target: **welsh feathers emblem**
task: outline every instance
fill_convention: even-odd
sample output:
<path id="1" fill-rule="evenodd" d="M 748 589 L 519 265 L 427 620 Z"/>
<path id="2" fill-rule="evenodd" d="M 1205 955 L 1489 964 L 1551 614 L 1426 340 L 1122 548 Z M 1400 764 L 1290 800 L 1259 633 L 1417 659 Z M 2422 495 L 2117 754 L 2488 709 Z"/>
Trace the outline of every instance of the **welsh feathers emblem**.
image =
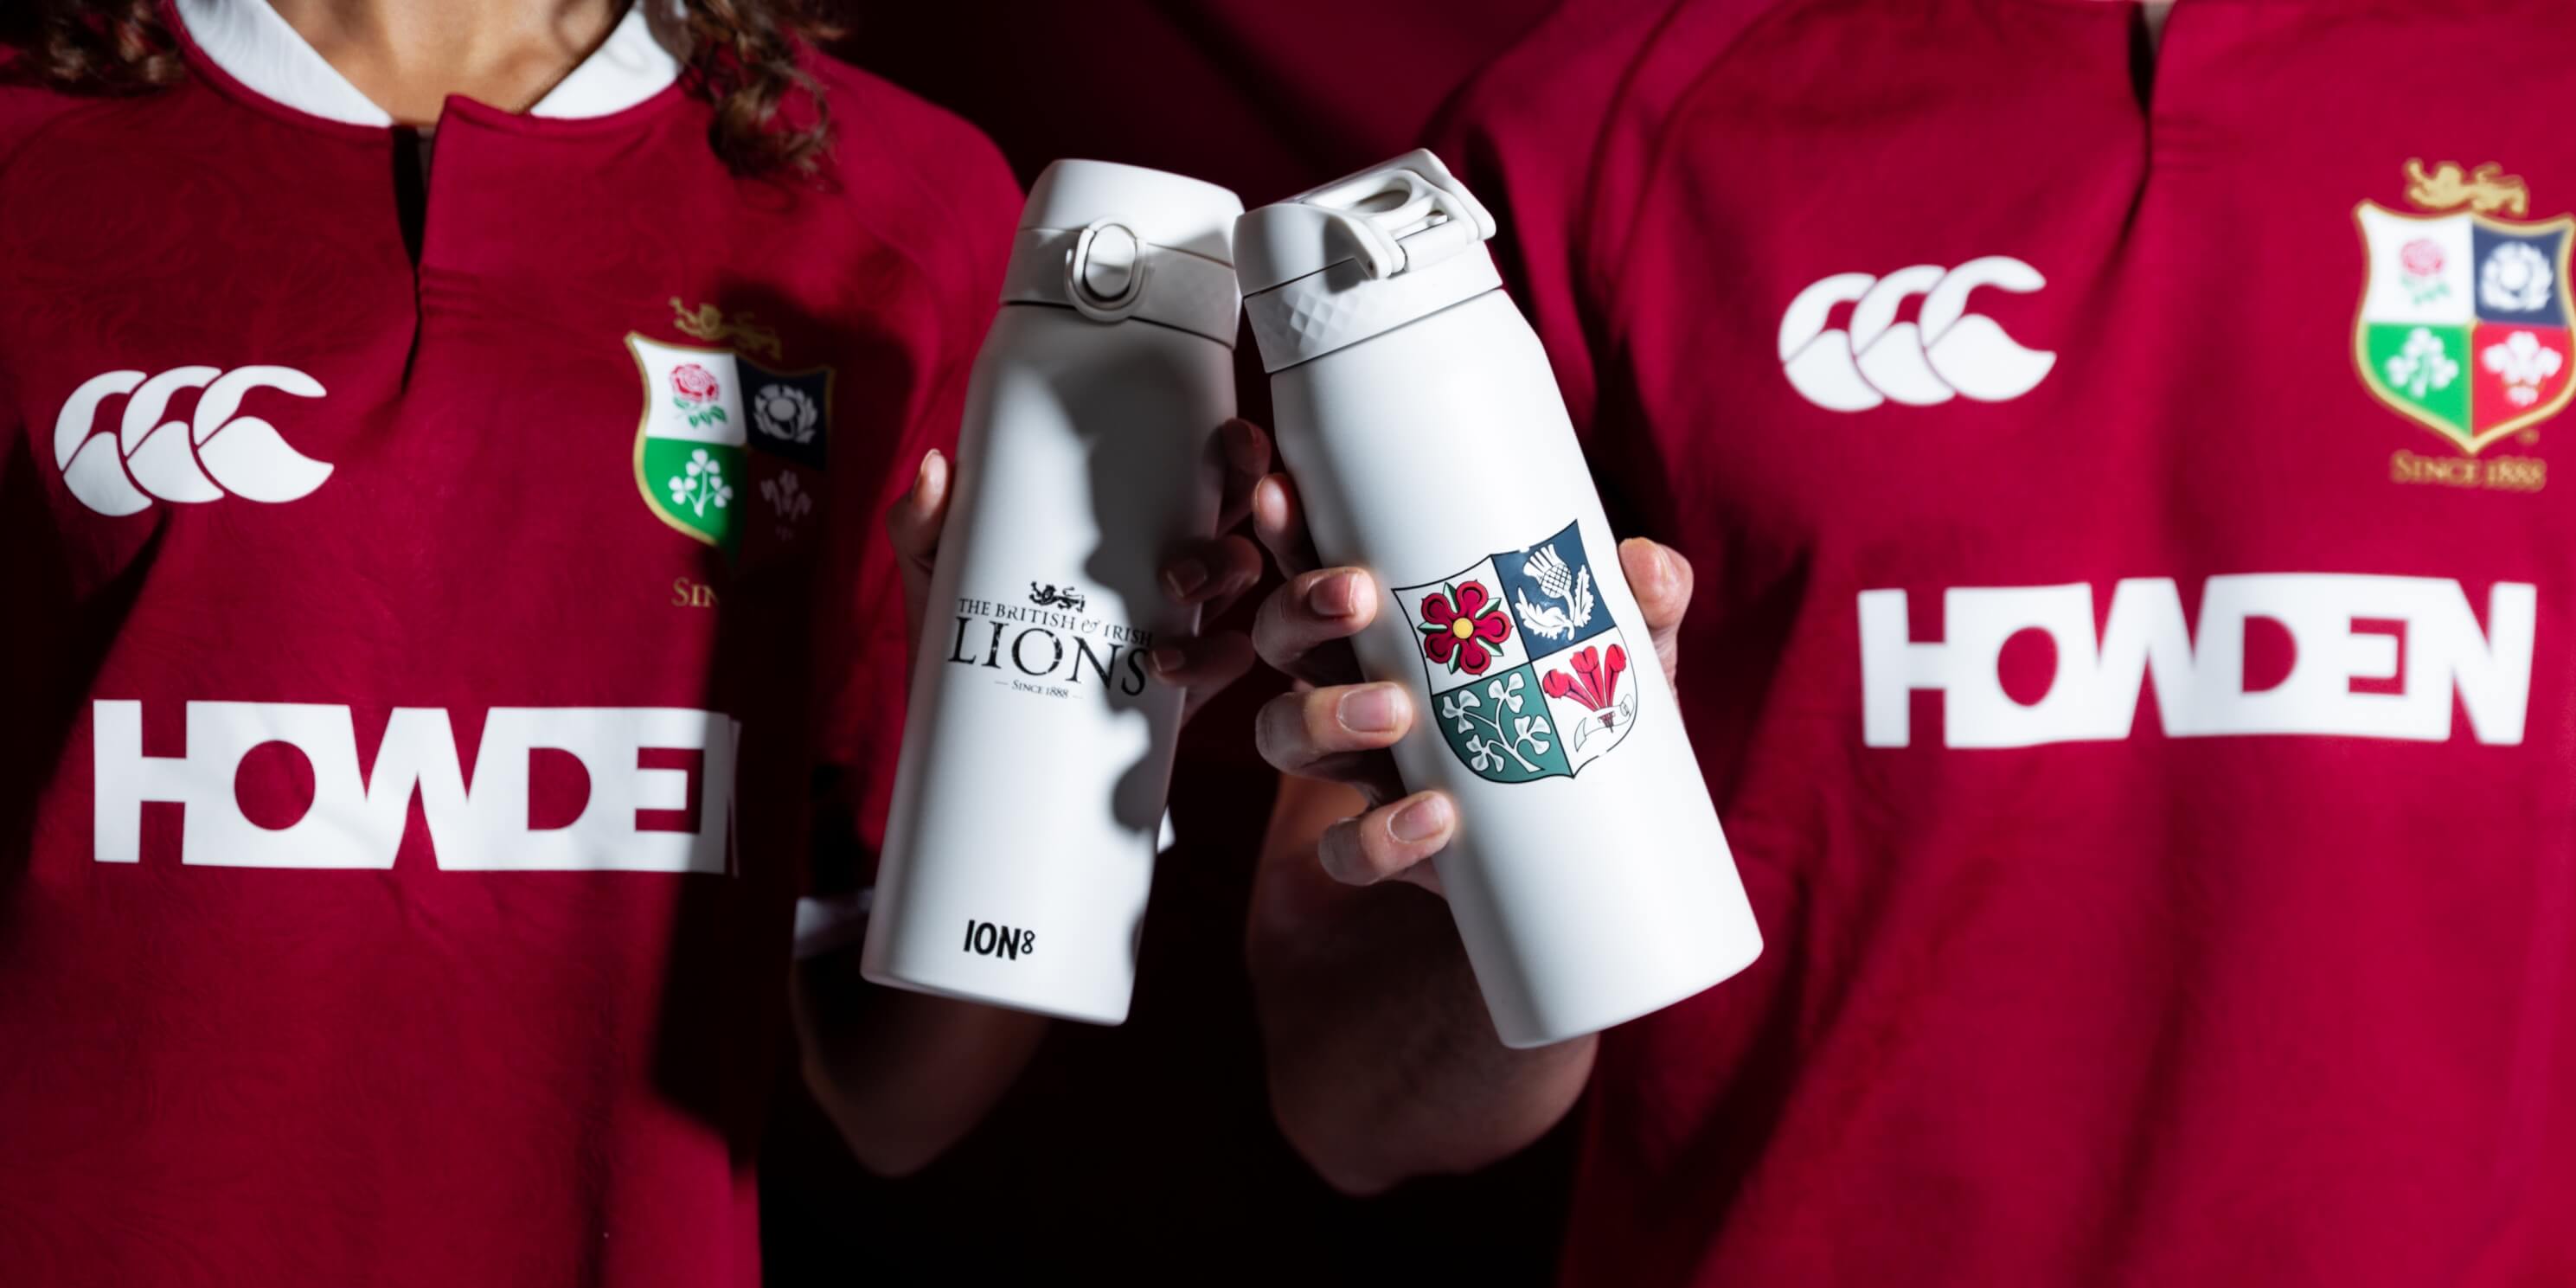
<path id="1" fill-rule="evenodd" d="M 2437 214 L 2406 214 L 2364 200 L 2354 211 L 2366 250 L 2366 283 L 2354 329 L 2354 354 L 2364 385 L 2380 402 L 2431 429 L 2471 456 L 2503 437 L 2558 415 L 2576 391 L 2576 344 L 2571 343 L 2569 250 L 2576 216 L 2529 222 L 2497 217 L 2528 213 L 2525 185 L 2488 164 L 2469 174 L 2447 162 L 2428 172 L 2419 160 L 2408 162 L 2409 200 L 2424 208 L 2461 207 Z"/>
<path id="2" fill-rule="evenodd" d="M 1572 525 L 1520 552 L 1499 552 L 1446 578 L 1393 591 L 1426 671 L 1431 709 L 1444 739 L 1464 764 L 1489 781 L 1508 783 L 1575 774 L 1623 741 L 1638 716 L 1632 666 L 1656 664 L 1651 651 L 1636 661 L 1603 601 L 1577 525 Z"/>
<path id="3" fill-rule="evenodd" d="M 786 372 L 759 365 L 731 349 L 672 344 L 629 333 L 626 340 L 643 382 L 644 407 L 634 453 L 637 486 L 654 514 L 671 527 L 735 556 L 748 546 L 794 546 L 809 526 L 826 465 L 832 374 L 828 368 Z"/>

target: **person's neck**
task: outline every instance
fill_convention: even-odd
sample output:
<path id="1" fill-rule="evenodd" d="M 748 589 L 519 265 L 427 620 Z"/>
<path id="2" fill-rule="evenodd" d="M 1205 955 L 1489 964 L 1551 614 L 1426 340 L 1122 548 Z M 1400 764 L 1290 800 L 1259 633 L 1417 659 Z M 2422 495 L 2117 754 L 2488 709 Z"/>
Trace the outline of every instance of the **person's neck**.
<path id="1" fill-rule="evenodd" d="M 400 123 L 422 127 L 434 124 L 448 95 L 462 95 L 509 111 L 525 111 L 600 45 L 622 15 L 628 0 L 267 0 L 279 15 L 356 88 Z"/>

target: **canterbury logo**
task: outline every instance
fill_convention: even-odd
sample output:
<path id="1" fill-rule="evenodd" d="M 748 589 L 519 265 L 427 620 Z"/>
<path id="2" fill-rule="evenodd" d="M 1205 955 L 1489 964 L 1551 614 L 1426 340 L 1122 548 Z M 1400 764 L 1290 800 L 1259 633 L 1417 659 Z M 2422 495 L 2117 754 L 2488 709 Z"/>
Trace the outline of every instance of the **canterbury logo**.
<path id="1" fill-rule="evenodd" d="M 246 366 L 227 372 L 208 366 L 183 366 L 152 376 L 137 370 L 109 371 L 82 384 L 63 405 L 55 427 L 54 453 L 68 491 L 94 511 L 114 517 L 139 512 L 156 500 L 197 504 L 232 495 L 269 503 L 293 501 L 314 492 L 334 467 L 304 456 L 286 443 L 272 424 L 255 416 L 235 416 L 246 394 L 264 388 L 307 399 L 324 396 L 324 386 L 302 371 L 282 366 Z M 117 431 L 92 433 L 95 415 L 107 398 L 127 397 Z M 202 388 L 190 420 L 162 420 L 173 394 Z"/>
<path id="2" fill-rule="evenodd" d="M 1912 406 L 1933 406 L 1960 395 L 1984 402 L 2008 401 L 2031 391 L 2053 368 L 2056 354 L 2020 346 L 1991 319 L 1965 311 L 1970 293 L 1981 286 L 2024 294 L 2042 289 L 2046 279 L 2024 261 L 2006 256 L 1988 256 L 1945 270 L 1935 265 L 1915 265 L 1878 278 L 1866 273 L 1840 273 L 1812 284 L 1792 301 L 1780 322 L 1779 355 L 1790 383 L 1810 402 L 1834 411 L 1859 412 L 1893 401 Z M 1833 309 L 1844 302 L 1853 304 L 1848 331 L 1826 327 Z M 1903 301 L 1921 295 L 1918 323 L 1897 321 Z"/>

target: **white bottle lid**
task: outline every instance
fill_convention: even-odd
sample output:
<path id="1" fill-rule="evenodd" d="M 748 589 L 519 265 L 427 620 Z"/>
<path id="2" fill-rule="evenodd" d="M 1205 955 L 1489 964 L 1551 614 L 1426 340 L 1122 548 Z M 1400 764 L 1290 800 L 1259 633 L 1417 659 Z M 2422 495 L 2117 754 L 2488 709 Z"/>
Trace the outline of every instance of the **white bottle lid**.
<path id="1" fill-rule="evenodd" d="M 1495 219 L 1428 149 L 1418 150 L 1244 215 L 1235 224 L 1237 278 L 1267 371 L 1278 371 L 1429 315 L 1501 285 L 1485 243 L 1496 231 Z"/>
<path id="2" fill-rule="evenodd" d="M 1046 304 L 1072 308 L 1096 322 L 1115 323 L 1131 317 L 1187 331 L 1232 346 L 1240 304 L 1232 268 L 1231 235 L 1243 205 L 1231 190 L 1180 175 L 1118 163 L 1069 159 L 1053 162 L 1036 180 L 1025 203 L 1006 278 L 1002 302 Z"/>

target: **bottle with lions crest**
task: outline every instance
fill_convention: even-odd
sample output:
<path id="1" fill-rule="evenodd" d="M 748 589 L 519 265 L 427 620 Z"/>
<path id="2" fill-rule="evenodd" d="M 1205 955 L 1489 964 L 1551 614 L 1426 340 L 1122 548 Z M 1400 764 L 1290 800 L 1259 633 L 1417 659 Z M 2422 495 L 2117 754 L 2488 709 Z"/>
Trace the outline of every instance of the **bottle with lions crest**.
<path id="1" fill-rule="evenodd" d="M 1278 442 L 1324 561 L 1369 569 L 1386 598 L 1355 646 L 1368 678 L 1407 685 L 1416 717 L 1394 755 L 1408 787 L 1444 789 L 1458 802 L 1459 832 L 1435 864 L 1499 1036 L 1512 1047 L 1542 1046 L 1606 1028 L 1696 994 L 1750 964 L 1761 939 L 1672 697 L 1618 562 L 1612 536 L 1541 345 L 1505 294 L 1488 250 L 1494 219 L 1429 151 L 1418 151 L 1244 216 L 1234 232 L 1239 284 L 1273 392 Z"/>

